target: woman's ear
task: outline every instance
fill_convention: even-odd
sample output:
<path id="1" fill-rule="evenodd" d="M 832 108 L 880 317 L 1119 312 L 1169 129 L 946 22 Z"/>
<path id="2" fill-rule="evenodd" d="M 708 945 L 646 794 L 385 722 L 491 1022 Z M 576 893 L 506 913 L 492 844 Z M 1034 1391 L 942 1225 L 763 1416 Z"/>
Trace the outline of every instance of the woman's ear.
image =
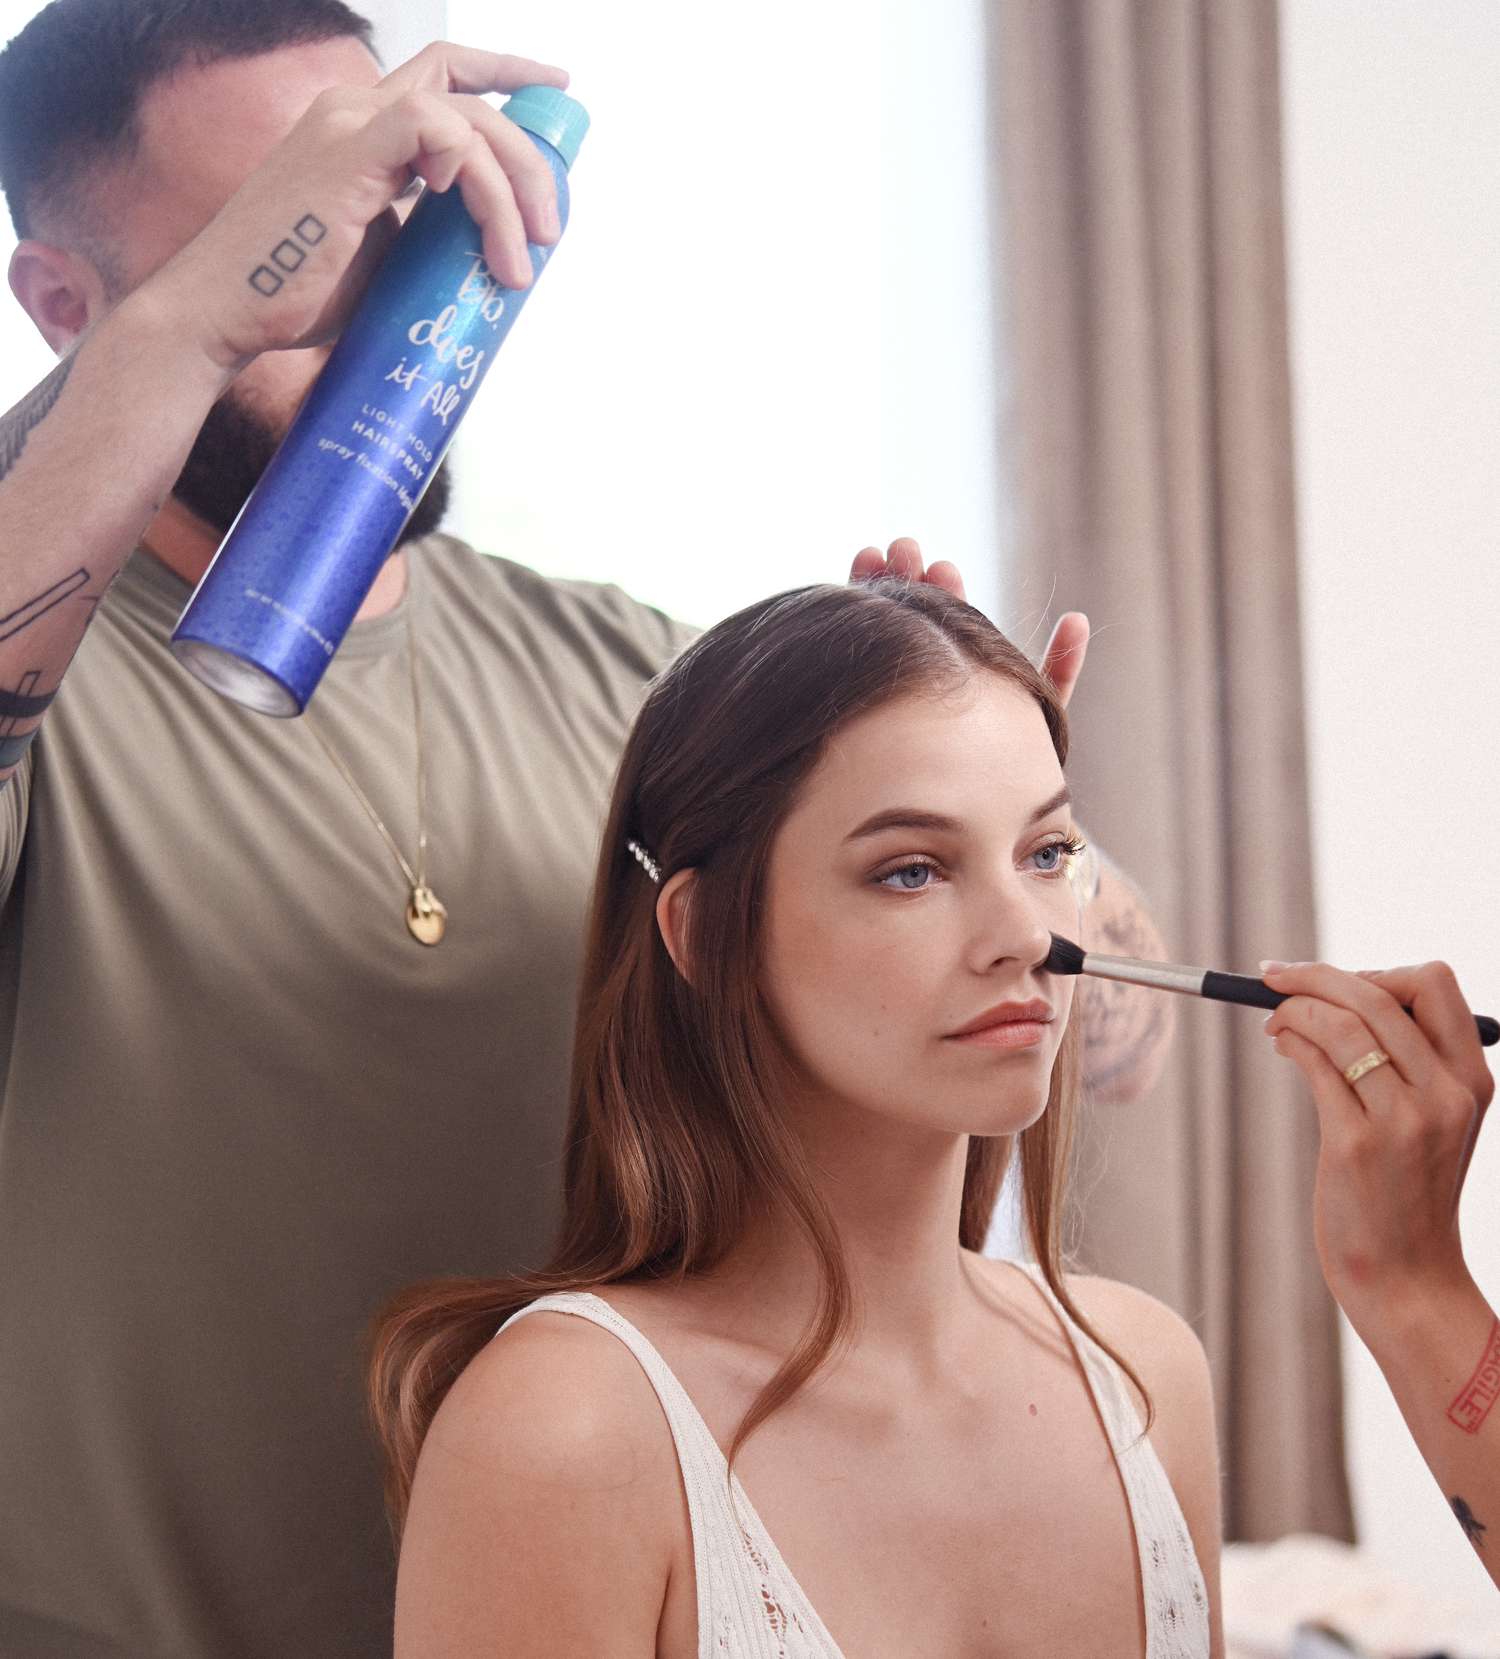
<path id="1" fill-rule="evenodd" d="M 692 979 L 687 953 L 687 929 L 689 908 L 697 876 L 695 867 L 678 870 L 663 886 L 656 902 L 656 920 L 665 947 L 679 974 L 691 985 Z"/>

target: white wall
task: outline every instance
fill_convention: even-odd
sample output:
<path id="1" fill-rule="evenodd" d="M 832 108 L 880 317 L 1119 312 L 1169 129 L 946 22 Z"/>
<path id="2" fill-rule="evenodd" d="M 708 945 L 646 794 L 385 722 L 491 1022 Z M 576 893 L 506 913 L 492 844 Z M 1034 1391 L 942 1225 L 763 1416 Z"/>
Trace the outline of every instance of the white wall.
<path id="1" fill-rule="evenodd" d="M 356 10 L 369 19 L 375 26 L 377 51 L 386 69 L 392 69 L 412 56 L 431 40 L 441 38 L 445 31 L 445 0 L 350 0 Z"/>
<path id="2" fill-rule="evenodd" d="M 1446 956 L 1478 1008 L 1500 1012 L 1500 867 L 1494 826 L 1500 817 L 1500 609 L 1496 596 L 1500 495 L 1500 7 L 1494 0 L 1286 0 L 1282 16 L 1304 619 L 1309 678 L 1315 862 L 1324 953 L 1353 967 Z M 1364 1350 L 1346 1330 L 1348 1441 L 1359 1528 L 1365 1540 L 1406 1575 L 1492 1594 Z M 1500 1297 L 1500 1132 L 1491 1127 L 1474 1159 L 1461 1220 L 1472 1263 L 1492 1301 Z"/>
<path id="3" fill-rule="evenodd" d="M 960 559 L 978 600 L 993 608 L 999 588 L 992 281 L 986 220 L 982 0 L 764 0 L 746 9 L 664 0 L 644 9 L 605 0 L 449 0 L 450 37 L 565 64 L 595 123 L 573 172 L 573 222 L 456 443 L 457 526 L 482 545 L 553 572 L 611 578 L 679 615 L 705 623 L 777 588 L 842 577 L 859 546 L 915 533 L 932 553 Z"/>

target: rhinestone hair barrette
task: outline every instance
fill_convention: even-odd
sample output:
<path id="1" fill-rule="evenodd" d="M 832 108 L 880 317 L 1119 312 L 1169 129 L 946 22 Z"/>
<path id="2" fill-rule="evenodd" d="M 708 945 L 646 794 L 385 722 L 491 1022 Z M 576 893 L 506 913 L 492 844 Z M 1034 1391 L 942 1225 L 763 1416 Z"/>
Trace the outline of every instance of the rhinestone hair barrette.
<path id="1" fill-rule="evenodd" d="M 659 865 L 643 845 L 632 839 L 627 842 L 627 848 L 637 861 L 653 883 L 659 885 L 661 880 L 661 870 Z"/>

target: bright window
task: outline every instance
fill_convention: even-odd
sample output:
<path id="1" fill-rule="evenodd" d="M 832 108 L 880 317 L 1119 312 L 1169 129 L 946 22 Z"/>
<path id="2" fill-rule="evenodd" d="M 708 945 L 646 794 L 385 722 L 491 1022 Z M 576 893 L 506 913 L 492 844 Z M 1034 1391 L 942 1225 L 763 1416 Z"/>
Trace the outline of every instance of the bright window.
<path id="1" fill-rule="evenodd" d="M 481 547 L 556 573 L 611 579 L 676 614 L 705 623 L 774 589 L 842 577 L 859 546 L 914 533 L 930 553 L 959 559 L 977 599 L 992 611 L 999 587 L 995 292 L 992 273 L 981 0 L 765 1 L 751 9 L 675 0 L 628 8 L 612 0 L 514 0 L 499 10 L 481 0 L 448 0 L 449 38 L 565 64 L 594 122 L 573 174 L 573 220 L 558 254 L 508 341 L 456 443 L 457 528 Z"/>

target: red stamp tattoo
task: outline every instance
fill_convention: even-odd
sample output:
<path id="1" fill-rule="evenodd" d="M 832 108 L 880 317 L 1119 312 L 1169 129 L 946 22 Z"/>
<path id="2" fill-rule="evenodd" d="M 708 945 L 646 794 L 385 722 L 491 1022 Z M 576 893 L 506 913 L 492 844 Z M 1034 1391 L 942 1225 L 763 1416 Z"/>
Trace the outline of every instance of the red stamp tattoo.
<path id="1" fill-rule="evenodd" d="M 1469 1433 L 1476 1433 L 1500 1395 L 1500 1320 L 1496 1320 L 1478 1365 L 1468 1382 L 1449 1407 L 1447 1415 L 1454 1424 Z"/>

